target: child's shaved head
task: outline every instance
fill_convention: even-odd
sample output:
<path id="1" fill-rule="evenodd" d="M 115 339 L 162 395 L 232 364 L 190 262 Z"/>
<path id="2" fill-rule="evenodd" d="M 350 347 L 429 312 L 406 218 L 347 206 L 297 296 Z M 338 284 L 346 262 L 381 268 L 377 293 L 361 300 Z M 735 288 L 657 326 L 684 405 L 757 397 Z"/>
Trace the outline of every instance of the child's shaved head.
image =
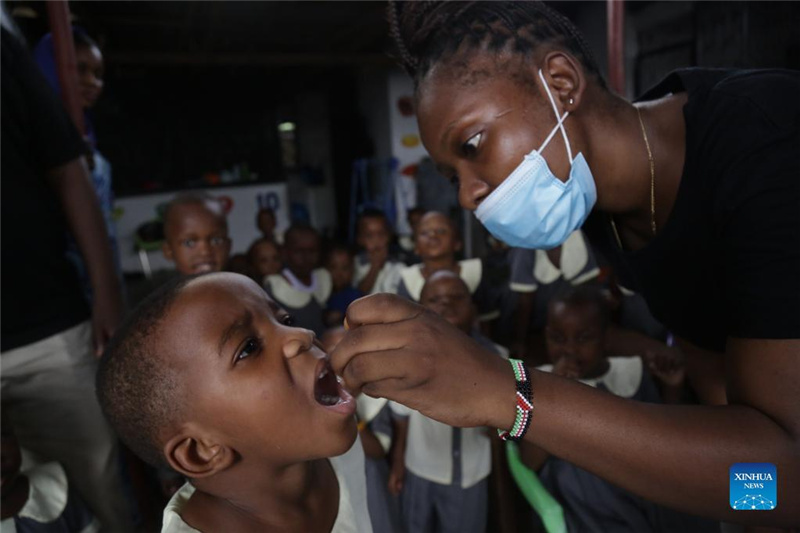
<path id="1" fill-rule="evenodd" d="M 150 464 L 156 466 L 165 466 L 159 434 L 162 428 L 171 426 L 177 419 L 181 406 L 181 383 L 177 369 L 165 363 L 157 352 L 156 341 L 160 333 L 162 321 L 182 289 L 195 276 L 181 276 L 171 280 L 159 288 L 139 305 L 124 322 L 111 341 L 100 361 L 96 381 L 97 393 L 101 408 L 124 443 L 136 454 Z"/>

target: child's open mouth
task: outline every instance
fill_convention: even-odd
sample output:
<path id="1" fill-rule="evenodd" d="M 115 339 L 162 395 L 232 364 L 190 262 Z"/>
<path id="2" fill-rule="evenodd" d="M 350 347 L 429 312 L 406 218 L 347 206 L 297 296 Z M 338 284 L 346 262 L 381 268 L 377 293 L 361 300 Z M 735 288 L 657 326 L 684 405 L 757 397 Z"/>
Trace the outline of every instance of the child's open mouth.
<path id="1" fill-rule="evenodd" d="M 342 387 L 340 379 L 335 374 L 327 358 L 320 360 L 316 367 L 317 377 L 315 382 L 314 391 L 315 400 L 321 405 L 327 407 L 335 407 L 340 406 L 344 409 L 336 409 L 344 411 L 350 411 L 355 407 L 347 404 L 354 404 L 352 396 Z"/>

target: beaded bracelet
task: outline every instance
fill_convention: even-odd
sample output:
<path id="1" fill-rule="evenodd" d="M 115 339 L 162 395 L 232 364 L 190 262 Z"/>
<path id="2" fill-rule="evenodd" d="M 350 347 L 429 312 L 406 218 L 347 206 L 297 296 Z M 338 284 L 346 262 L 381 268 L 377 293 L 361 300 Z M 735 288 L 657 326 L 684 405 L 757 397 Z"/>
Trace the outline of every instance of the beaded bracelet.
<path id="1" fill-rule="evenodd" d="M 510 431 L 498 430 L 499 437 L 503 440 L 519 441 L 523 438 L 529 427 L 533 409 L 531 385 L 523 362 L 515 359 L 509 359 L 515 375 L 516 387 L 516 418 Z"/>

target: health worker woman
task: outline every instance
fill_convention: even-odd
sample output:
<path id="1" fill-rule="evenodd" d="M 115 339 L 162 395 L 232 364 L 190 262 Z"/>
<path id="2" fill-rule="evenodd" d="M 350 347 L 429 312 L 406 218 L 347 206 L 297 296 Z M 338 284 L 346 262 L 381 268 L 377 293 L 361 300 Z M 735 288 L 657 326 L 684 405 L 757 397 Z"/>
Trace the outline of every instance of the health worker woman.
<path id="1" fill-rule="evenodd" d="M 800 525 L 800 102 L 800 73 L 786 70 L 744 71 L 694 68 L 673 72 L 633 104 L 609 91 L 582 36 L 568 19 L 539 2 L 411 2 L 390 4 L 390 23 L 403 65 L 414 79 L 417 115 L 423 143 L 442 173 L 458 184 L 460 204 L 474 213 L 492 234 L 512 246 L 546 249 L 558 246 L 593 213 L 584 230 L 597 242 L 605 243 L 623 280 L 644 295 L 654 314 L 681 339 L 693 384 L 707 405 L 664 406 L 632 402 L 560 377 L 499 360 L 429 311 L 390 295 L 373 295 L 353 303 L 346 314 L 350 330 L 331 357 L 350 388 L 395 400 L 449 425 L 500 427 L 503 438 L 522 439 L 647 499 L 685 512 L 730 522 L 783 527 Z M 774 464 L 777 475 L 777 506 L 768 512 L 734 511 L 729 500 L 730 467 L 742 463 Z"/>

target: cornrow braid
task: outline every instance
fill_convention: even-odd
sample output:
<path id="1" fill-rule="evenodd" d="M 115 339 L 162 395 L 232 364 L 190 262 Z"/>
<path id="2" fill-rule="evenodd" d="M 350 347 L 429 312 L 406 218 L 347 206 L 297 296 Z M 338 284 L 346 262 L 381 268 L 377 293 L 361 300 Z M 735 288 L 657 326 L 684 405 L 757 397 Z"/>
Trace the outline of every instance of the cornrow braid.
<path id="1" fill-rule="evenodd" d="M 506 49 L 518 54 L 527 55 L 543 44 L 552 44 L 575 55 L 587 71 L 595 76 L 601 86 L 606 89 L 606 84 L 584 37 L 568 18 L 539 1 L 478 1 L 466 2 L 425 0 L 411 1 L 390 0 L 388 10 L 390 32 L 397 48 L 397 59 L 418 85 L 436 63 L 449 58 L 458 52 L 469 51 L 499 52 Z"/>

